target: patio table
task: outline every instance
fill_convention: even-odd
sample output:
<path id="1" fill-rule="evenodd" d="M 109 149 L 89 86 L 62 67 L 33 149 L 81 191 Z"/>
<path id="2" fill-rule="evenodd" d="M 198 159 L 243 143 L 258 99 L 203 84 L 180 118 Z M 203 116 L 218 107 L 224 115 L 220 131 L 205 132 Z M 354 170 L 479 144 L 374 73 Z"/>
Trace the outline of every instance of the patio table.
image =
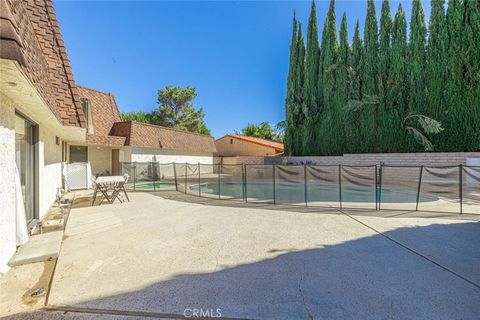
<path id="1" fill-rule="evenodd" d="M 125 187 L 126 178 L 123 176 L 101 176 L 96 178 L 93 182 L 95 186 L 94 197 L 93 195 L 92 206 L 96 199 L 97 192 L 100 191 L 105 198 L 106 198 L 109 203 L 113 203 L 115 199 L 119 199 L 120 203 L 122 201 L 119 197 L 120 192 L 123 191 L 128 201 L 129 199 Z M 108 194 L 108 190 L 113 189 L 111 195 Z"/>

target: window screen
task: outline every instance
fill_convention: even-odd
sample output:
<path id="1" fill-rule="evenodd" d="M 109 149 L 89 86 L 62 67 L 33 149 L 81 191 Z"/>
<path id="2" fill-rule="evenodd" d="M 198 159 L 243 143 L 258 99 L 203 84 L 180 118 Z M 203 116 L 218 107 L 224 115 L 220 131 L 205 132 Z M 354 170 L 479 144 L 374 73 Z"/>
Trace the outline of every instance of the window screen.
<path id="1" fill-rule="evenodd" d="M 71 163 L 80 162 L 88 162 L 88 151 L 87 146 L 70 146 L 70 161 Z"/>

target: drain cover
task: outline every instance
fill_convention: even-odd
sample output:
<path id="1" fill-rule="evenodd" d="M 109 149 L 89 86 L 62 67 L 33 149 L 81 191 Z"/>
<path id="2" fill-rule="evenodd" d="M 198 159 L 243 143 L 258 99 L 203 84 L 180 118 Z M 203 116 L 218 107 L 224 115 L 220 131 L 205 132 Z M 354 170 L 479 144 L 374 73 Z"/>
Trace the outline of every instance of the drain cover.
<path id="1" fill-rule="evenodd" d="M 35 289 L 31 294 L 31 297 L 36 297 L 34 298 L 44 296 L 46 294 L 46 290 L 43 288 L 39 288 Z"/>

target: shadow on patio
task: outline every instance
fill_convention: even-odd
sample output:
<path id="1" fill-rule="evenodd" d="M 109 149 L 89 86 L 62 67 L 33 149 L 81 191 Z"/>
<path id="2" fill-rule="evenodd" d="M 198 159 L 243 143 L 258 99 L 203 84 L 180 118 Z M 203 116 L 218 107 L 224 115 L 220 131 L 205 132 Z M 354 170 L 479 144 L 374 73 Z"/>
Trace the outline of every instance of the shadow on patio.
<path id="1" fill-rule="evenodd" d="M 62 297 L 65 304 L 81 313 L 92 313 L 98 316 L 100 311 L 86 308 L 108 309 L 111 314 L 121 316 L 181 318 L 186 308 L 197 308 L 205 310 L 220 309 L 223 317 L 275 319 L 323 319 L 452 318 L 475 319 L 480 312 L 480 223 L 431 224 L 425 227 L 401 228 L 384 234 L 393 239 L 416 239 L 418 243 L 412 246 L 405 244 L 399 245 L 381 235 L 375 235 L 333 245 L 318 244 L 313 248 L 299 251 L 295 248 L 272 247 L 265 255 L 270 258 L 236 264 L 229 259 L 229 252 L 216 251 L 212 271 L 198 272 L 173 272 L 167 279 L 152 283 L 143 280 L 142 275 L 135 272 L 135 266 L 141 269 L 141 261 L 128 261 L 139 254 L 137 252 L 123 262 L 134 264 L 130 274 L 111 275 L 111 290 L 115 290 L 115 282 L 125 282 L 127 276 L 132 289 L 114 294 L 96 293 L 85 293 L 82 281 L 70 285 L 76 287 L 80 296 L 97 295 L 96 299 L 85 299 L 66 296 Z M 21 316 L 41 319 L 46 313 L 14 315 L 6 319 L 16 319 Z M 161 278 L 163 272 L 158 268 L 149 271 Z M 81 314 L 68 312 L 61 316 L 76 316 Z M 419 251 L 423 257 L 412 251 Z M 58 291 L 55 296 L 63 296 Z"/>
<path id="2" fill-rule="evenodd" d="M 360 216 L 382 217 L 387 218 L 393 217 L 416 218 L 436 218 L 460 220 L 480 221 L 480 215 L 474 214 L 450 212 L 403 210 L 384 209 L 376 211 L 373 204 L 372 209 L 362 208 L 356 208 L 350 207 L 346 202 L 342 210 L 337 206 L 330 206 L 310 205 L 306 208 L 304 205 L 284 204 L 274 204 L 266 202 L 259 202 L 251 201 L 246 203 L 241 200 L 225 199 L 216 199 L 209 197 L 199 197 L 194 195 L 173 191 L 162 191 L 160 192 L 148 192 L 149 194 L 166 199 L 188 203 L 193 203 L 211 206 L 229 207 L 233 208 L 262 209 L 280 211 L 304 213 L 315 213 L 339 215 L 343 212 L 353 215 Z"/>

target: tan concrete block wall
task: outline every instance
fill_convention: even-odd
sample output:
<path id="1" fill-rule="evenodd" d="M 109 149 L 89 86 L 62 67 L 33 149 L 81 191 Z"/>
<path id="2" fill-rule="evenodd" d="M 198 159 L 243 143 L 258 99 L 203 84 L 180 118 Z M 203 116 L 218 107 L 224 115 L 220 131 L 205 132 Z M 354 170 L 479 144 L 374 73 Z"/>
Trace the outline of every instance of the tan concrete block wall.
<path id="1" fill-rule="evenodd" d="M 417 166 L 421 165 L 428 166 L 466 165 L 466 158 L 471 157 L 480 157 L 480 152 L 450 152 L 448 153 L 397 153 L 375 154 L 345 154 L 344 156 L 332 157 L 286 157 L 289 163 L 302 163 L 310 162 L 318 164 L 328 164 L 361 165 L 367 165 L 382 164 L 380 163 L 391 165 L 410 165 Z M 267 157 L 264 163 L 277 163 L 282 161 L 281 158 L 275 157 Z"/>
<path id="2" fill-rule="evenodd" d="M 410 166 L 445 166 L 466 165 L 466 159 L 472 157 L 480 158 L 480 152 L 452 152 L 450 153 L 401 153 L 379 154 L 346 154 L 343 156 L 319 156 L 297 157 L 286 157 L 270 156 L 266 157 L 250 156 L 224 157 L 216 157 L 213 163 L 218 163 L 222 160 L 224 164 L 239 164 L 243 163 L 250 164 L 300 164 L 335 165 L 381 165 L 379 164 Z"/>
<path id="3" fill-rule="evenodd" d="M 257 144 L 256 144 L 227 136 L 215 141 L 215 145 L 217 149 L 216 156 L 233 157 L 238 156 L 262 156 L 271 155 L 275 154 L 275 149 Z"/>

